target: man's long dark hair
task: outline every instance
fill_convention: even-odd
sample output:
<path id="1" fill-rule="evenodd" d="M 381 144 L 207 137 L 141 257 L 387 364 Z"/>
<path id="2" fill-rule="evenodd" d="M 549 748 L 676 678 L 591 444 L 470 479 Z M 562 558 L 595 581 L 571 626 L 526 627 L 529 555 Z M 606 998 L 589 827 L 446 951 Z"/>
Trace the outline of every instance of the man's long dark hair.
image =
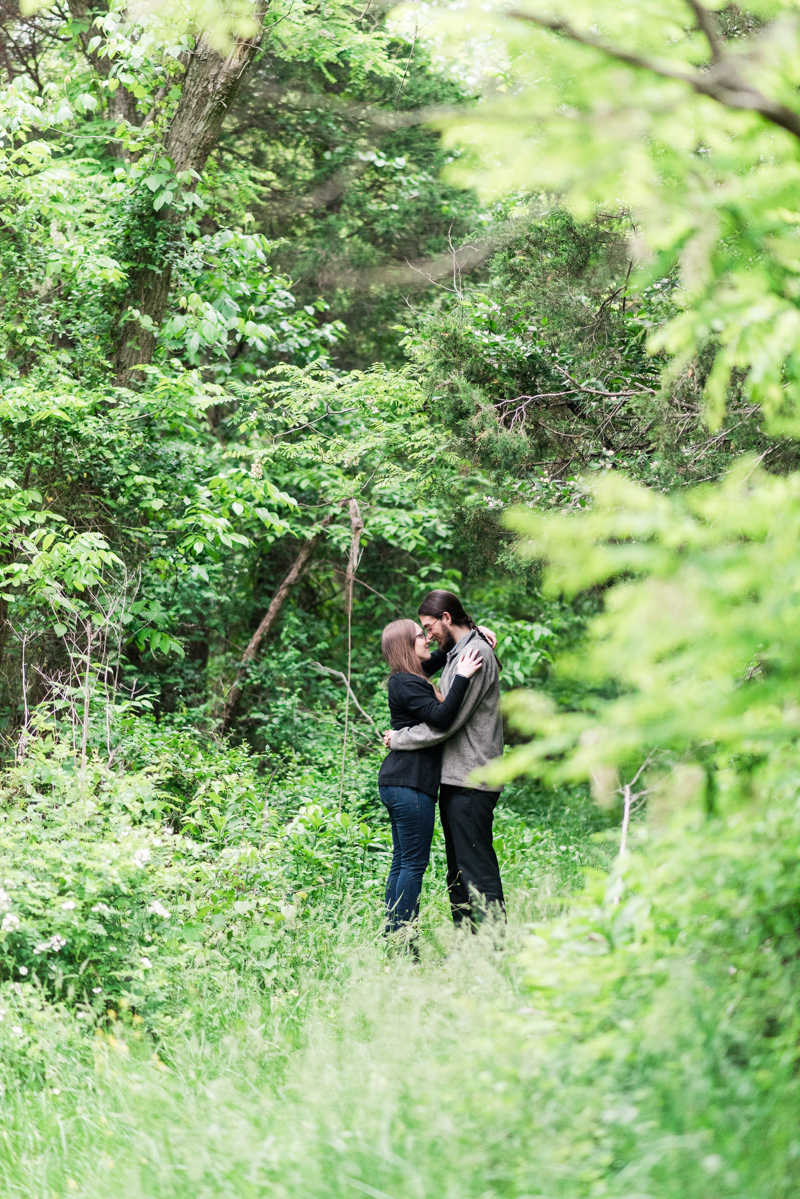
<path id="1" fill-rule="evenodd" d="M 418 615 L 440 619 L 446 611 L 449 615 L 453 624 L 462 627 L 467 627 L 477 632 L 480 638 L 490 644 L 478 629 L 475 623 L 465 610 L 459 598 L 452 592 L 442 589 L 438 589 L 428 593 L 418 608 Z M 498 669 L 502 669 L 500 662 L 495 653 Z"/>

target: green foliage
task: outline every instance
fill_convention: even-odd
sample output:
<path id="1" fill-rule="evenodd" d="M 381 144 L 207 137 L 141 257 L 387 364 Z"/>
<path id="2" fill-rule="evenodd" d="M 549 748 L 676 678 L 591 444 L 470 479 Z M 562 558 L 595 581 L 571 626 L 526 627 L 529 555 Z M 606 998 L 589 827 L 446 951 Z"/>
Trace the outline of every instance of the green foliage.
<path id="1" fill-rule="evenodd" d="M 3 794 L 0 852 L 3 861 L 1 973 L 4 981 L 25 978 L 51 995 L 80 1003 L 87 1014 L 100 1007 L 104 997 L 125 991 L 133 995 L 146 993 L 145 978 L 152 965 L 147 951 L 166 910 L 162 901 L 175 886 L 176 876 L 164 852 L 159 817 L 161 808 L 151 780 L 130 775 L 124 782 L 92 769 L 91 778 L 76 778 L 66 745 L 61 753 L 19 771 Z"/>
<path id="2" fill-rule="evenodd" d="M 732 771 L 746 791 L 754 764 L 797 742 L 794 713 L 797 643 L 792 581 L 797 549 L 797 476 L 765 477 L 753 463 L 743 463 L 721 487 L 662 496 L 608 473 L 595 488 L 593 506 L 585 512 L 546 516 L 518 510 L 514 524 L 524 535 L 523 552 L 550 562 L 545 587 L 569 594 L 589 586 L 604 586 L 604 611 L 591 622 L 588 640 L 580 655 L 560 669 L 596 684 L 613 684 L 612 698 L 596 699 L 582 712 L 559 714 L 539 696 L 514 700 L 515 720 L 539 735 L 530 745 L 518 750 L 502 767 L 508 773 L 535 765 L 554 778 L 594 776 L 602 793 L 601 775 L 610 767 L 636 767 L 649 753 L 659 765 L 697 762 L 710 772 L 717 767 Z"/>
<path id="3" fill-rule="evenodd" d="M 271 246 L 263 236 L 227 231 L 199 238 L 187 246 L 184 260 L 177 265 L 180 293 L 177 314 L 168 317 L 160 331 L 160 350 L 166 360 L 178 357 L 195 367 L 202 362 L 216 367 L 220 382 L 232 374 L 257 375 L 279 354 L 282 359 L 303 364 L 324 356 L 345 330 L 340 321 L 318 327 L 313 318 L 327 307 L 320 299 L 297 314 L 289 278 L 274 275 L 265 261 Z M 262 366 L 250 355 L 239 354 L 244 347 L 262 355 Z"/>
<path id="4" fill-rule="evenodd" d="M 624 195 L 647 247 L 638 278 L 650 281 L 680 271 L 679 312 L 649 339 L 651 349 L 669 351 L 675 373 L 707 347 L 713 360 L 704 391 L 709 417 L 716 429 L 722 421 L 732 382 L 740 379 L 750 401 L 762 407 L 773 430 L 796 432 L 793 411 L 797 396 L 797 228 L 794 214 L 799 141 L 773 117 L 785 105 L 784 125 L 797 124 L 796 94 L 797 28 L 788 15 L 797 9 L 795 3 L 759 6 L 759 16 L 775 21 L 767 30 L 756 29 L 751 46 L 724 42 L 724 27 L 712 46 L 698 25 L 694 6 L 675 0 L 667 4 L 598 4 L 585 1 L 521 19 L 484 16 L 469 28 L 473 37 L 480 26 L 506 48 L 507 85 L 479 115 L 451 123 L 452 135 L 470 142 L 476 155 L 458 161 L 460 175 L 473 181 L 479 176 L 496 191 L 513 185 L 558 192 L 582 217 Z M 698 96 L 710 56 L 721 60 L 738 85 L 730 91 L 712 86 Z M 710 10 L 707 22 L 714 38 L 717 14 Z M 751 103 L 740 102 L 749 85 Z"/>
<path id="5" fill-rule="evenodd" d="M 631 214 L 598 210 L 588 221 L 578 221 L 565 207 L 518 197 L 498 207 L 496 234 L 499 244 L 487 267 L 488 281 L 465 287 L 449 309 L 432 316 L 405 339 L 409 351 L 424 367 L 432 408 L 463 456 L 482 468 L 493 507 L 516 503 L 522 496 L 540 505 L 581 504 L 580 474 L 620 468 L 649 485 L 667 489 L 721 476 L 742 453 L 769 451 L 774 470 L 787 470 L 796 465 L 794 445 L 780 445 L 763 434 L 758 409 L 744 402 L 740 377 L 730 386 L 731 427 L 711 438 L 702 416 L 702 392 L 714 361 L 710 348 L 682 368 L 663 355 L 648 354 L 647 340 L 678 315 L 682 301 L 676 273 L 662 278 L 637 271 Z"/>
<path id="6" fill-rule="evenodd" d="M 386 959 L 361 916 L 347 907 L 326 927 L 319 915 L 269 947 L 273 957 L 298 966 L 260 991 L 249 976 L 202 975 L 186 954 L 182 992 L 201 1023 L 203 1037 L 165 1025 L 156 1052 L 127 1008 L 118 1003 L 94 1033 L 63 1008 L 44 1008 L 31 985 L 3 989 L 1 1030 L 6 1131 L 0 1159 L 5 1186 L 98 1196 L 118 1189 L 163 1197 L 186 1194 L 186 1184 L 220 1190 L 232 1171 L 282 1195 L 324 1190 L 337 1197 L 365 1187 L 395 1195 L 411 1182 L 424 1193 L 439 1194 L 455 1174 L 468 1194 L 630 1195 L 632 1185 L 663 1197 L 747 1194 L 772 1199 L 796 1188 L 795 974 L 796 920 L 792 879 L 797 835 L 794 766 L 772 781 L 773 814 L 736 815 L 709 826 L 701 812 L 684 812 L 670 829 L 642 836 L 621 897 L 617 880 L 591 874 L 587 890 L 554 916 L 549 864 L 529 851 L 525 863 L 538 905 L 513 914 L 502 954 L 491 935 L 457 940 L 445 962 L 431 944 L 420 967 Z M 25 1152 L 33 1128 L 48 1148 Z"/>
<path id="7" fill-rule="evenodd" d="M 639 297 L 633 303 L 627 288 L 626 222 L 623 217 L 602 216 L 580 225 L 564 210 L 520 204 L 489 267 L 489 283 L 466 291 L 451 311 L 430 321 L 411 342 L 411 350 L 424 362 L 443 422 L 456 433 L 469 455 L 518 475 L 547 461 L 555 473 L 582 466 L 604 449 L 615 454 L 623 443 L 634 458 L 650 444 L 639 440 L 640 413 L 630 395 L 631 385 L 638 394 L 639 410 L 656 375 L 656 365 L 647 359 L 642 347 L 645 325 Z M 583 382 L 594 388 L 594 394 L 580 392 Z M 628 388 L 622 400 L 613 393 Z"/>
<path id="8" fill-rule="evenodd" d="M 449 149 L 415 112 L 472 95 L 435 46 L 341 3 L 269 7 L 263 44 L 202 172 L 179 171 L 165 151 L 195 54 L 186 13 L 217 47 L 254 32 L 243 9 L 58 14 L 0 15 L 5 68 L 18 76 L 0 97 L 0 449 L 0 642 L 6 763 L 0 782 L 0 1191 L 48 1196 L 325 1195 L 707 1199 L 781 1199 L 797 1191 L 797 642 L 794 603 L 800 522 L 795 444 L 766 436 L 761 403 L 775 429 L 794 432 L 794 143 L 752 110 L 733 112 L 657 72 L 680 63 L 714 88 L 720 76 L 686 6 L 571 6 L 570 21 L 659 58 L 662 68 L 624 66 L 573 38 L 483 13 L 471 29 L 498 28 L 513 51 L 492 101 L 452 115 Z M 388 714 L 379 632 L 439 584 L 459 590 L 471 615 L 497 632 L 513 746 L 490 776 L 507 782 L 494 824 L 510 922 L 461 937 L 449 925 L 441 832 L 424 883 L 418 961 L 398 955 L 381 933 L 392 834 L 375 786 Z M 474 194 L 439 176 L 476 177 L 452 134 L 479 145 L 499 113 L 481 167 L 502 183 L 510 145 L 521 190 L 483 213 Z M 780 44 L 773 28 L 741 66 L 791 109 L 796 102 L 792 28 Z M 460 278 L 452 247 L 487 226 L 494 252 L 468 285 Z M 344 602 L 353 497 L 364 520 L 352 613 Z M 121 367 L 121 339 L 152 334 L 153 360 L 131 373 Z M 718 14 L 721 55 L 759 23 L 730 9 Z M 701 421 L 704 390 L 715 420 L 728 405 L 728 425 L 709 435 Z M 344 670 L 359 702 L 345 709 Z M 259 642 L 271 601 L 281 609 Z"/>
<path id="9" fill-rule="evenodd" d="M 400 366 L 404 361 L 395 327 L 399 321 L 417 323 L 437 300 L 426 274 L 449 276 L 449 250 L 487 222 L 473 191 L 445 183 L 440 173 L 454 155 L 443 150 L 438 135 L 414 119 L 416 111 L 434 106 L 464 103 L 467 92 L 418 37 L 408 43 L 394 35 L 386 47 L 397 74 L 358 74 L 342 59 L 331 77 L 305 61 L 280 62 L 266 57 L 255 66 L 249 87 L 238 94 L 230 127 L 222 130 L 218 166 L 214 170 L 214 196 L 222 211 L 231 211 L 277 242 L 273 257 L 292 277 L 305 304 L 322 296 L 349 331 L 331 352 L 340 367 L 364 369 L 377 360 Z M 421 262 L 421 275 L 407 265 Z M 382 18 L 376 24 L 376 33 L 385 28 Z"/>

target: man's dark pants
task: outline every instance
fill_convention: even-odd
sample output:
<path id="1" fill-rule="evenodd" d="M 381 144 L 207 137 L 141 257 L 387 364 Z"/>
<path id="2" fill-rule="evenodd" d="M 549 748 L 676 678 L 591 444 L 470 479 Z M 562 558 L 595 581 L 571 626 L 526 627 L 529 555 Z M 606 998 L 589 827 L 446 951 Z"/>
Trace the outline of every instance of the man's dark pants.
<path id="1" fill-rule="evenodd" d="M 466 919 L 471 921 L 473 929 L 489 913 L 504 915 L 504 898 L 498 863 L 492 840 L 493 814 L 500 794 L 444 784 L 440 788 L 440 813 L 446 848 L 448 890 L 454 923 L 458 926 Z"/>

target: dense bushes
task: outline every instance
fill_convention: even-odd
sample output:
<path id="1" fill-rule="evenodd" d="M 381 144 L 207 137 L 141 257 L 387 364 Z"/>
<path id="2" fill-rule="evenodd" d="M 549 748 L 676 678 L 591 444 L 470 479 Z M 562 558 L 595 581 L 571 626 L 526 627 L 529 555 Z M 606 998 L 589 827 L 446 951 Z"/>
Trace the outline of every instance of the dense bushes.
<path id="1" fill-rule="evenodd" d="M 0 848 L 3 864 L 0 970 L 3 978 L 17 981 L 26 976 L 49 993 L 96 1009 L 103 1000 L 94 997 L 141 990 L 150 967 L 149 947 L 168 914 L 165 905 L 177 882 L 171 859 L 168 832 L 152 814 L 158 807 L 151 778 L 129 775 L 122 779 L 96 767 L 82 780 L 61 756 L 18 769 L 3 794 Z"/>

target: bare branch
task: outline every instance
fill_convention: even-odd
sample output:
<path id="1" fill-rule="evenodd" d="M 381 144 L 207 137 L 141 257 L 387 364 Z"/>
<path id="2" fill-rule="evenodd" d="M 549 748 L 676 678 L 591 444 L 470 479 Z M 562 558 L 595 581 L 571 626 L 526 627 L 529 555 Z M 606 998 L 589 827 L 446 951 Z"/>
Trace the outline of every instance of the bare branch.
<path id="1" fill-rule="evenodd" d="M 310 664 L 320 671 L 337 678 L 345 685 L 354 704 L 358 710 L 373 727 L 382 741 L 382 737 L 374 720 L 361 706 L 346 676 L 343 672 L 327 667 L 313 660 Z"/>
<path id="2" fill-rule="evenodd" d="M 355 577 L 354 582 L 364 587 L 371 592 L 388 603 L 397 612 L 402 612 L 402 610 L 397 604 L 382 593 L 372 587 L 361 579 Z"/>
<path id="3" fill-rule="evenodd" d="M 570 438 L 576 440 L 580 440 L 584 437 L 584 433 L 580 433 L 576 434 L 561 430 L 555 430 L 544 424 L 542 420 L 535 422 L 546 431 L 555 436 Z"/>
<path id="4" fill-rule="evenodd" d="M 577 30 L 565 20 L 557 18 L 551 18 L 514 9 L 509 15 L 514 18 L 529 22 L 538 26 L 563 35 L 571 40 L 599 51 L 628 65 L 681 81 L 694 87 L 695 80 L 693 75 L 654 61 L 606 42 L 592 33 L 584 33 Z"/>
<path id="5" fill-rule="evenodd" d="M 511 417 L 509 429 L 513 430 L 514 426 L 522 422 L 530 405 L 544 400 L 564 398 L 578 394 L 585 394 L 618 401 L 612 412 L 606 416 L 596 433 L 600 433 L 613 418 L 622 406 L 625 399 L 630 397 L 657 394 L 654 389 L 644 386 L 612 392 L 587 386 L 578 382 L 566 369 L 554 364 L 556 370 L 563 375 L 573 385 L 569 388 L 559 391 L 529 395 L 522 395 L 498 402 L 492 406 L 499 410 L 503 418 Z M 559 432 L 559 436 L 578 437 L 574 434 Z M 518 406 L 509 412 L 512 405 Z M 539 424 L 547 428 L 540 419 Z M 552 433 L 557 430 L 548 429 Z"/>
<path id="6" fill-rule="evenodd" d="M 250 663 L 255 657 L 259 644 L 271 629 L 292 586 L 297 582 L 314 550 L 322 530 L 331 522 L 333 516 L 327 516 L 321 521 L 316 534 L 304 543 L 292 566 L 278 588 L 268 608 L 267 612 L 254 633 L 242 656 L 241 664 L 225 702 L 219 724 L 219 731 L 223 732 L 229 722 L 240 696 L 245 676 Z"/>
<path id="7" fill-rule="evenodd" d="M 352 612 L 354 579 L 360 556 L 360 542 L 364 527 L 364 523 L 357 500 L 353 497 L 349 502 L 349 508 L 351 523 L 351 543 L 346 574 L 345 592 L 346 598 L 347 622 L 347 667 L 344 729 L 340 780 L 339 813 L 342 809 L 348 730 L 349 702 L 351 690 L 352 642 Z"/>
<path id="8" fill-rule="evenodd" d="M 708 41 L 714 63 L 720 62 L 723 57 L 723 43 L 715 24 L 713 14 L 708 10 L 697 0 L 687 0 L 688 5 L 695 15 L 698 27 Z"/>
<path id="9" fill-rule="evenodd" d="M 754 405 L 747 410 L 740 420 L 733 425 L 723 430 L 718 434 L 709 440 L 703 448 L 689 461 L 688 466 L 693 466 L 699 461 L 712 449 L 718 444 L 726 440 L 735 429 L 739 427 L 760 409 L 760 405 Z"/>
<path id="10" fill-rule="evenodd" d="M 601 389 L 592 388 L 580 383 L 564 368 L 554 364 L 557 371 L 562 374 L 573 384 L 576 391 L 586 394 L 598 395 L 607 398 L 615 398 L 649 394 L 654 395 L 658 394 L 655 389 L 644 386 L 616 392 L 611 392 Z"/>
<path id="11" fill-rule="evenodd" d="M 592 48 L 607 56 L 632 67 L 644 70 L 656 75 L 685 83 L 698 94 L 707 96 L 727 108 L 756 112 L 771 123 L 782 128 L 800 141 L 800 114 L 768 97 L 744 80 L 740 73 L 741 58 L 726 55 L 718 59 L 708 71 L 690 72 L 643 56 L 607 42 L 594 34 L 577 30 L 565 20 L 514 10 L 509 15 L 562 35 L 575 42 Z"/>
<path id="12" fill-rule="evenodd" d="M 649 765 L 653 759 L 656 751 L 652 750 L 639 768 L 631 781 L 619 789 L 623 797 L 623 817 L 621 829 L 621 838 L 618 856 L 621 860 L 626 852 L 630 818 L 635 801 L 647 793 L 646 791 L 633 794 L 632 789 L 644 771 Z"/>

